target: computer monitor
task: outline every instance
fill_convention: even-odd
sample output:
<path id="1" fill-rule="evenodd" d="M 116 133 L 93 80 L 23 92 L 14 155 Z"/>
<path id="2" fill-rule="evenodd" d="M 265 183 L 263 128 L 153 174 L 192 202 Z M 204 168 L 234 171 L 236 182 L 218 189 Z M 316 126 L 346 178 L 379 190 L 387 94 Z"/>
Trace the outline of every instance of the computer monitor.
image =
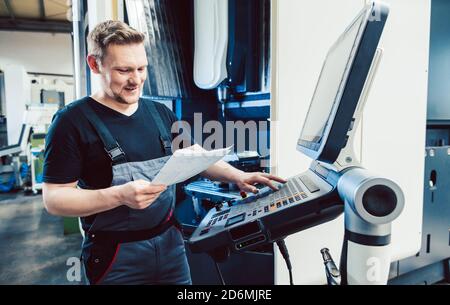
<path id="1" fill-rule="evenodd" d="M 355 111 L 368 76 L 389 11 L 388 7 L 384 3 L 374 2 L 364 7 L 350 25 L 329 50 L 321 71 L 303 128 L 297 144 L 297 149 L 308 156 L 316 160 L 332 164 L 335 162 L 340 152 L 347 144 L 349 130 L 353 124 Z"/>

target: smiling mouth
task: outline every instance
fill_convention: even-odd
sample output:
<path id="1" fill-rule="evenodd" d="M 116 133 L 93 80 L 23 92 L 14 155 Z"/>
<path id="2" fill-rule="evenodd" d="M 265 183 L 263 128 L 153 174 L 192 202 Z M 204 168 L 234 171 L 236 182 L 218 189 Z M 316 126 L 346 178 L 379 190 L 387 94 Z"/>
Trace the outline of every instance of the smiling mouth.
<path id="1" fill-rule="evenodd" d="M 137 85 L 136 87 L 125 87 L 125 90 L 128 92 L 132 92 L 138 89 Z"/>

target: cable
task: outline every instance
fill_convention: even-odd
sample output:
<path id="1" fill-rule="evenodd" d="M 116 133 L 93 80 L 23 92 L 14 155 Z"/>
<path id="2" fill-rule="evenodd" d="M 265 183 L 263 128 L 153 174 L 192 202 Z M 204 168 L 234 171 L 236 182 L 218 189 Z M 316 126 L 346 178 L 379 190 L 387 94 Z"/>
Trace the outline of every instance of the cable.
<path id="1" fill-rule="evenodd" d="M 224 280 L 219 266 L 217 261 L 214 260 L 214 261 L 216 268 L 218 274 L 221 282 L 221 285 L 226 285 Z"/>
<path id="2" fill-rule="evenodd" d="M 277 241 L 276 242 L 276 243 L 286 263 L 288 271 L 289 271 L 290 283 L 290 285 L 294 285 L 293 282 L 292 267 L 289 256 L 288 250 L 286 245 L 284 239 L 282 239 Z"/>
<path id="3" fill-rule="evenodd" d="M 208 253 L 214 262 L 218 275 L 222 285 L 226 285 L 221 272 L 218 262 L 223 262 L 229 257 L 230 253 L 230 249 L 227 247 L 219 247 L 221 248 L 217 248 L 212 251 Z"/>

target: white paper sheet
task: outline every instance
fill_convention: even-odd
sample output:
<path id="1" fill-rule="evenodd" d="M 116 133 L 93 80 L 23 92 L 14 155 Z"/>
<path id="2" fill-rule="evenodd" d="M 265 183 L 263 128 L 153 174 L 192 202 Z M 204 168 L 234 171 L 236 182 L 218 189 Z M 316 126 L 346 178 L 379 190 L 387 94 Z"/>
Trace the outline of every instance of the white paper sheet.
<path id="1" fill-rule="evenodd" d="M 197 147 L 193 146 L 188 148 L 177 150 L 171 157 L 153 180 L 151 184 L 161 184 L 169 186 L 178 183 L 182 182 L 204 171 L 214 164 L 222 159 L 230 152 L 232 147 L 208 151 L 203 149 L 197 145 Z"/>

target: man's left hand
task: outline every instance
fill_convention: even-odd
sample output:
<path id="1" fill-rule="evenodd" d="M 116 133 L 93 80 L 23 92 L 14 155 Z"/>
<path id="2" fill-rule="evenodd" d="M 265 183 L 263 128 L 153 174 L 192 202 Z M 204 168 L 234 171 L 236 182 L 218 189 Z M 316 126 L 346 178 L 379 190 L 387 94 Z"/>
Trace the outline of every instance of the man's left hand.
<path id="1" fill-rule="evenodd" d="M 258 193 L 258 189 L 253 185 L 258 184 L 262 184 L 267 186 L 273 190 L 276 191 L 279 189 L 271 182 L 274 181 L 282 183 L 286 183 L 287 181 L 279 177 L 272 175 L 264 173 L 258 172 L 250 172 L 248 173 L 244 172 L 237 177 L 235 182 L 239 188 L 243 192 L 251 192 L 255 194 Z"/>

